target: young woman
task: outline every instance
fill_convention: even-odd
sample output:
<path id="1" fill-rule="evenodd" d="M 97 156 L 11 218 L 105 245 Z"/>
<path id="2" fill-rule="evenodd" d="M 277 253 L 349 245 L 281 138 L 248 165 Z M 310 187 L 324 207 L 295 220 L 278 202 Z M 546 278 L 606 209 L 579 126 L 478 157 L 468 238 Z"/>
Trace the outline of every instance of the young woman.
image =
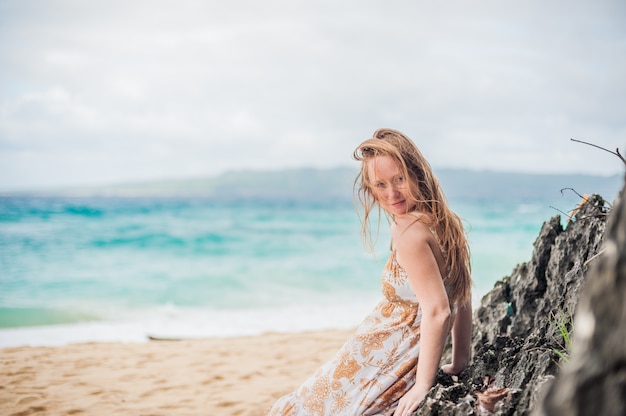
<path id="1" fill-rule="evenodd" d="M 354 158 L 361 163 L 361 170 L 354 184 L 364 211 L 363 238 L 370 241 L 370 215 L 373 209 L 384 210 L 390 220 L 392 240 L 391 253 L 382 275 L 383 299 L 363 321 L 352 338 L 347 341 L 334 358 L 323 366 L 294 392 L 279 399 L 269 411 L 269 415 L 293 416 L 332 415 L 352 416 L 371 415 L 410 415 L 418 406 L 434 383 L 447 335 L 452 332 L 452 362 L 441 368 L 447 374 L 458 374 L 469 364 L 471 350 L 471 281 L 468 243 L 459 217 L 450 210 L 429 164 L 413 142 L 398 130 L 380 129 L 369 139 L 360 144 L 354 152 Z"/>

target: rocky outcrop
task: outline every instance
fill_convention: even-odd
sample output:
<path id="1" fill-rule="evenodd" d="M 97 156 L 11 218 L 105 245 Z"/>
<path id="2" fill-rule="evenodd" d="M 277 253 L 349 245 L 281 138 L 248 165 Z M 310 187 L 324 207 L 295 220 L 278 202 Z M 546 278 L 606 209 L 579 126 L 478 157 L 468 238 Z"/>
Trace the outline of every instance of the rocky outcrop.
<path id="1" fill-rule="evenodd" d="M 552 384 L 569 351 L 567 338 L 588 273 L 589 267 L 601 262 L 601 257 L 594 257 L 602 250 L 609 208 L 600 196 L 595 195 L 582 205 L 564 229 L 558 215 L 544 224 L 535 243 L 532 259 L 516 268 L 511 275 L 496 283 L 494 289 L 485 296 L 474 313 L 473 350 L 473 362 L 458 378 L 438 374 L 437 383 L 415 414 L 420 415 L 529 415 L 533 409 L 541 407 L 543 392 L 552 385 L 551 391 L 556 392 L 561 383 Z M 589 360 L 588 356 L 604 342 L 601 338 L 587 338 L 588 346 L 573 354 L 569 364 Z M 614 376 L 622 378 L 621 390 L 613 393 L 624 395 L 624 327 L 611 339 L 615 343 L 605 349 L 621 347 L 621 371 Z M 606 364 L 600 359 L 592 364 L 592 368 L 583 369 L 580 365 L 571 370 L 575 374 L 585 373 L 588 377 L 584 383 L 594 383 L 593 379 Z M 622 290 L 622 303 L 614 312 L 621 315 L 622 323 L 626 315 L 623 296 L 625 281 L 622 276 L 621 283 L 613 282 L 613 291 Z M 551 401 L 546 415 L 577 415 L 561 409 L 556 401 Z M 612 309 L 598 300 L 600 291 L 596 291 L 587 302 L 592 305 L 601 304 L 596 309 Z M 613 220 L 610 227 L 621 229 L 623 245 L 626 219 Z M 569 396 L 564 393 L 555 393 L 567 402 L 575 390 L 567 387 Z M 621 253 L 625 251 L 622 244 Z"/>
<path id="2" fill-rule="evenodd" d="M 626 415 L 626 190 L 623 190 L 620 199 L 613 209 L 607 225 L 606 240 L 603 253 L 593 265 L 587 278 L 576 312 L 570 360 L 563 367 L 555 381 L 548 390 L 545 400 L 535 414 L 545 416 L 558 416 L 562 415 L 581 416 L 591 415 L 616 416 Z"/>

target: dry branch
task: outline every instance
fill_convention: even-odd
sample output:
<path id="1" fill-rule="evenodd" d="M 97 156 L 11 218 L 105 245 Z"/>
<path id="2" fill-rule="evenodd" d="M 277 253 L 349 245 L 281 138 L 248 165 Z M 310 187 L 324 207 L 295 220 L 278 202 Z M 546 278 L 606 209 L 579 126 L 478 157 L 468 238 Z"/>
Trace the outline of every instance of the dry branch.
<path id="1" fill-rule="evenodd" d="M 616 148 L 615 152 L 609 150 L 600 146 L 594 144 L 579 140 L 571 138 L 570 140 L 576 142 L 586 144 L 593 147 L 600 149 L 615 155 L 626 165 L 626 159 L 620 154 L 619 149 L 620 148 Z"/>

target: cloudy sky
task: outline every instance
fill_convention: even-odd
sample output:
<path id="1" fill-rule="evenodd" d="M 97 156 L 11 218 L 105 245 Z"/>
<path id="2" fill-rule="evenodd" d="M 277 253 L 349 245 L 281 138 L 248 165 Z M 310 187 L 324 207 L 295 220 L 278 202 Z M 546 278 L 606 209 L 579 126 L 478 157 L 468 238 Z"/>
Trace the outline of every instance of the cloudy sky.
<path id="1" fill-rule="evenodd" d="M 0 190 L 206 176 L 237 169 L 273 169 L 302 166 L 325 167 L 351 165 L 352 149 L 379 127 L 396 127 L 411 136 L 436 168 L 450 167 L 509 171 L 612 174 L 624 171 L 618 159 L 608 153 L 570 141 L 570 137 L 626 151 L 626 3 L 622 0 L 574 1 L 526 1 L 299 0 L 112 0 L 97 2 L 77 0 L 0 0 Z"/>

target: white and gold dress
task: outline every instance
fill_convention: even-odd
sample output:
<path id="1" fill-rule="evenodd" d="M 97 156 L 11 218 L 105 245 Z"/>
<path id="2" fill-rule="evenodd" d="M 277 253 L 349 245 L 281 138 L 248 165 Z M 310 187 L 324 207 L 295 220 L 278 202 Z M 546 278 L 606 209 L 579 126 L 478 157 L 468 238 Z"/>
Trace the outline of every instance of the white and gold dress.
<path id="1" fill-rule="evenodd" d="M 355 416 L 392 415 L 397 406 L 398 400 L 414 385 L 420 345 L 421 310 L 405 272 L 397 262 L 395 249 L 389 257 L 382 276 L 382 291 L 384 298 L 362 322 L 353 336 L 343 345 L 334 358 L 324 365 L 295 391 L 279 399 L 269 411 L 268 416 Z"/>

